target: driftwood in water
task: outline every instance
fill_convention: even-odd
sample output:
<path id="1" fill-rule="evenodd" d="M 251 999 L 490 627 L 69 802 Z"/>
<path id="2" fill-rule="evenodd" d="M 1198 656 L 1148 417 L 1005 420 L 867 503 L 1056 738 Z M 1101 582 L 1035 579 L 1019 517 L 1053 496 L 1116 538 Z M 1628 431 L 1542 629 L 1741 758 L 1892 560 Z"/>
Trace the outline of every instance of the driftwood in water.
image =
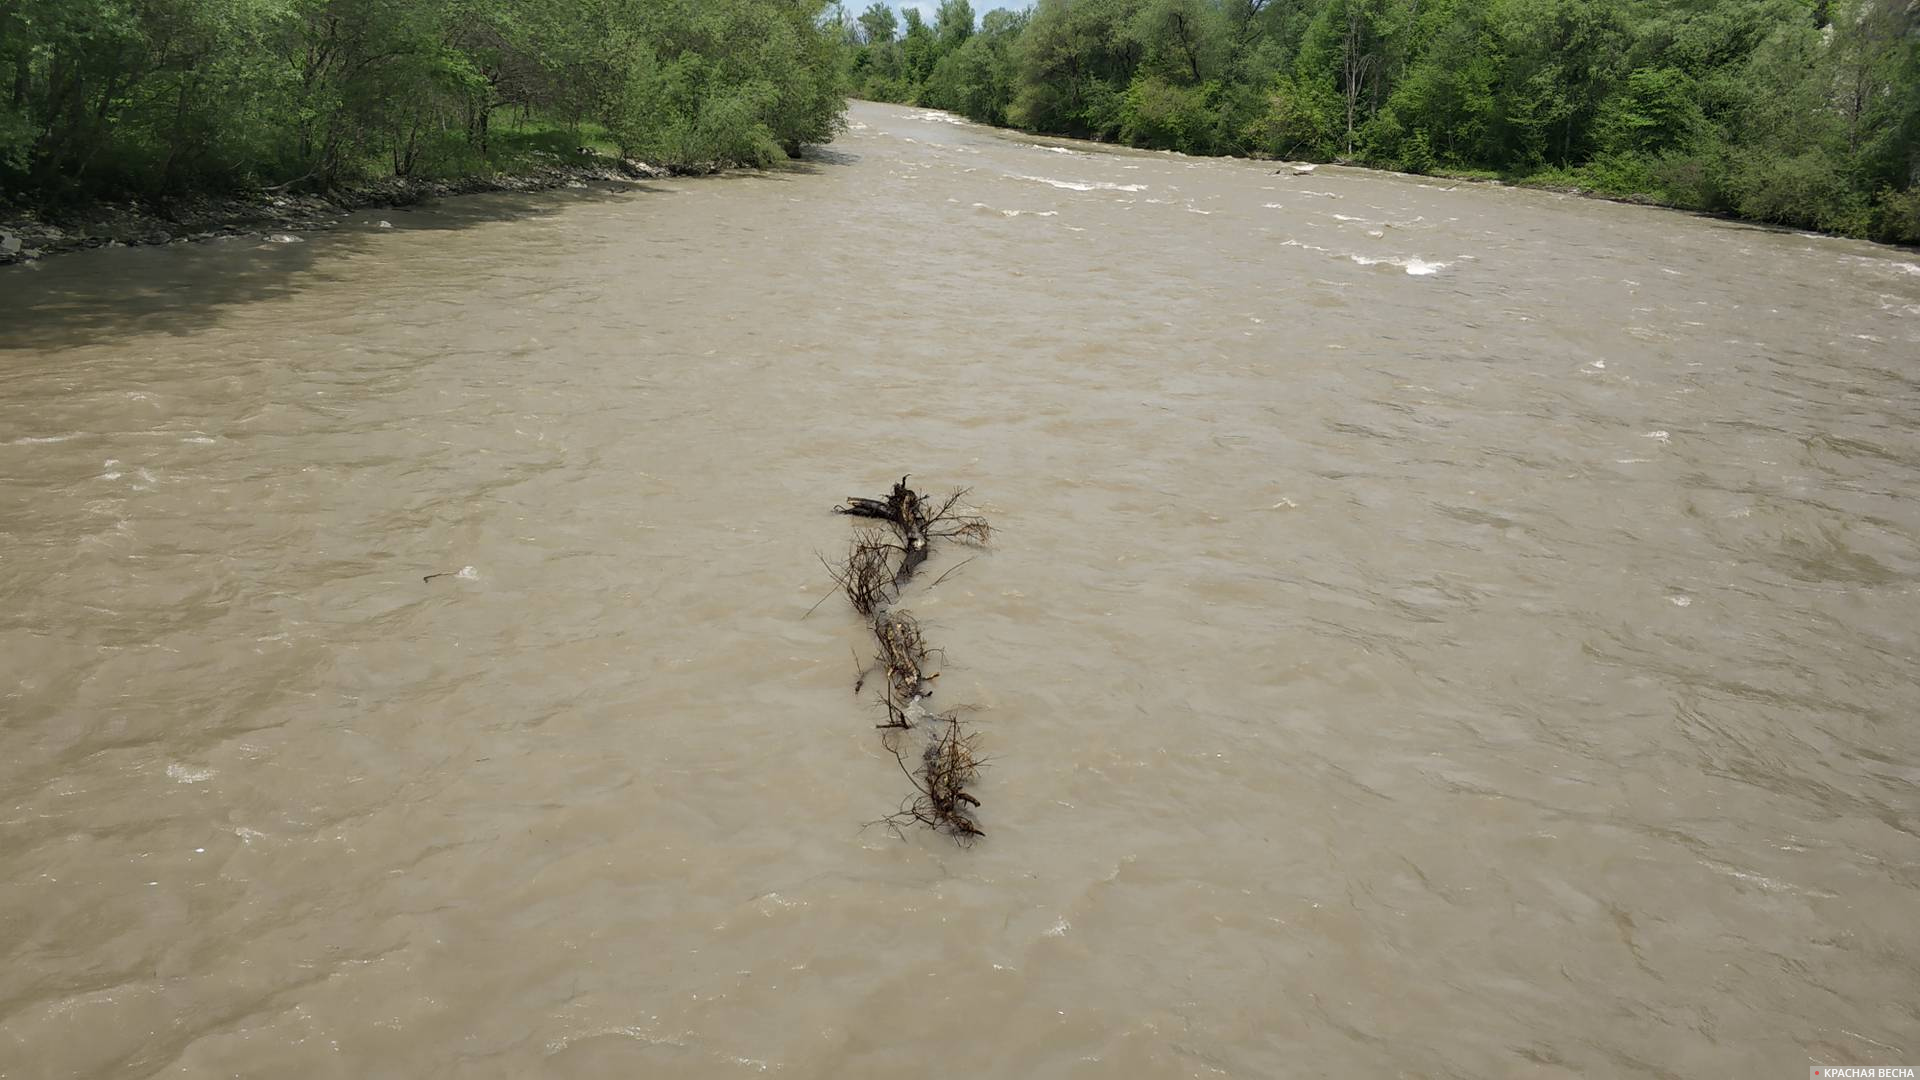
<path id="1" fill-rule="evenodd" d="M 892 583 L 896 593 L 928 557 L 932 539 L 946 538 L 974 544 L 985 544 L 990 538 L 991 529 L 985 519 L 959 510 L 966 491 L 956 492 L 936 507 L 908 487 L 904 475 L 884 500 L 852 496 L 834 511 L 845 515 L 882 520 L 891 524 L 899 542 L 899 560 Z"/>
<path id="2" fill-rule="evenodd" d="M 975 750 L 976 735 L 965 732 L 957 710 L 927 718 L 929 734 L 919 769 L 908 769 L 903 752 L 889 742 L 888 747 L 914 786 L 917 794 L 906 799 L 899 811 L 883 820 L 892 827 L 915 822 L 948 834 L 964 844 L 985 835 L 970 812 L 981 802 L 965 789 L 972 784 L 982 763 Z"/>
<path id="3" fill-rule="evenodd" d="M 927 672 L 928 649 L 916 620 L 907 612 L 884 612 L 873 617 L 871 625 L 877 644 L 876 662 L 884 676 L 884 698 L 888 714 L 887 727 L 910 727 L 909 712 L 932 693 L 932 682 L 939 674 Z"/>
<path id="4" fill-rule="evenodd" d="M 919 822 L 967 843 L 985 834 L 970 813 L 980 801 L 967 791 L 982 764 L 975 750 L 975 737 L 964 729 L 965 707 L 934 714 L 923 707 L 940 673 L 929 670 L 929 656 L 936 652 L 926 642 L 919 623 L 908 612 L 891 610 L 901 591 L 928 557 L 936 538 L 983 546 L 992 533 L 985 519 L 962 509 L 963 490 L 936 504 L 908 487 L 904 475 L 884 498 L 849 497 L 836 513 L 887 523 L 888 529 L 863 529 L 854 536 L 844 563 L 828 569 L 856 612 L 866 618 L 877 648 L 873 666 L 861 672 L 854 688 L 857 694 L 872 670 L 881 673 L 880 695 L 886 714 L 884 742 L 916 790 L 885 823 L 893 827 Z M 915 766 L 897 743 L 903 731 L 923 727 L 927 740 Z"/>
<path id="5" fill-rule="evenodd" d="M 896 593 L 894 584 L 893 553 L 896 549 L 879 530 L 861 530 L 852 540 L 847 557 L 838 568 L 828 563 L 828 569 L 858 614 L 871 617 L 891 603 Z"/>

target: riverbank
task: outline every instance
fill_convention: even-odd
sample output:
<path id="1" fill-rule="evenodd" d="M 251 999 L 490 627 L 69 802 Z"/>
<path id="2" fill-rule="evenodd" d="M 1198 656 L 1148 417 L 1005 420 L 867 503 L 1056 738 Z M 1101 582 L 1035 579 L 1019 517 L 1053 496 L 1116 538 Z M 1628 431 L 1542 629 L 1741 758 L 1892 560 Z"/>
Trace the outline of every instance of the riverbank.
<path id="1" fill-rule="evenodd" d="M 1577 172 L 1564 170 L 1515 175 L 1480 169 L 1435 168 L 1424 172 L 1413 172 L 1351 159 L 1312 160 L 1271 157 L 1259 154 L 1196 154 L 1172 150 L 1157 151 L 1116 141 L 1078 138 L 1005 125 L 981 124 L 981 126 L 1059 145 L 1064 149 L 1087 145 L 1151 153 L 1165 153 L 1197 160 L 1226 160 L 1271 167 L 1278 175 L 1307 176 L 1324 167 L 1391 176 L 1429 184 L 1469 185 L 1537 191 L 1623 205 L 1662 209 L 1719 221 L 1739 222 L 1753 227 L 1863 241 L 1905 251 L 1920 250 L 1920 242 L 1756 218 L 1725 209 L 1718 209 L 1662 197 L 1655 193 L 1613 189 L 1583 180 Z M 1908 193 L 1892 198 L 1911 223 L 1900 226 L 1899 236 L 1920 237 L 1920 193 Z M 966 118 L 941 110 L 925 110 L 953 116 L 958 121 Z"/>
<path id="2" fill-rule="evenodd" d="M 444 197 L 495 192 L 531 192 L 601 183 L 626 184 L 668 176 L 670 170 L 639 161 L 598 155 L 505 173 L 430 180 L 386 179 L 348 185 L 323 195 L 263 191 L 215 196 L 188 196 L 172 200 L 104 201 L 67 208 L 0 208 L 0 265 L 18 264 L 60 254 L 103 247 L 153 246 L 194 242 L 256 233 L 268 236 L 327 230 L 340 226 L 345 215 L 363 210 L 401 208 Z"/>

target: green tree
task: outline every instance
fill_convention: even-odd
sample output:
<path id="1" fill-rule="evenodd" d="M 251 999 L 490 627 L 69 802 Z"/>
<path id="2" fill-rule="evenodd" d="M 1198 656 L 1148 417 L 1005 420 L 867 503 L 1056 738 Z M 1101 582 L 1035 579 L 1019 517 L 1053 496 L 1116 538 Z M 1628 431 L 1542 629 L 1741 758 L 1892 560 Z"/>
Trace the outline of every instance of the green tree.
<path id="1" fill-rule="evenodd" d="M 943 54 L 950 53 L 960 48 L 975 32 L 975 14 L 968 0 L 940 0 L 935 17 L 934 30 Z"/>
<path id="2" fill-rule="evenodd" d="M 567 5 L 521 0 L 8 0 L 0 5 L 0 71 L 9 76 L 0 100 L 0 192 L 34 203 L 257 186 L 327 188 L 381 172 L 403 176 L 476 174 L 519 161 L 535 139 L 566 153 L 589 138 L 582 125 L 601 124 L 620 146 L 684 168 L 763 163 L 831 135 L 841 111 L 839 32 L 816 0 L 581 0 Z"/>
<path id="3" fill-rule="evenodd" d="M 910 8 L 904 10 L 905 31 L 901 47 L 906 76 L 914 85 L 923 84 L 931 74 L 939 56 L 938 40 L 932 29 L 924 23 L 918 9 Z"/>
<path id="4" fill-rule="evenodd" d="M 862 30 L 865 43 L 869 45 L 893 41 L 897 37 L 899 30 L 899 21 L 893 10 L 880 0 L 875 0 L 858 18 L 858 23 Z"/>

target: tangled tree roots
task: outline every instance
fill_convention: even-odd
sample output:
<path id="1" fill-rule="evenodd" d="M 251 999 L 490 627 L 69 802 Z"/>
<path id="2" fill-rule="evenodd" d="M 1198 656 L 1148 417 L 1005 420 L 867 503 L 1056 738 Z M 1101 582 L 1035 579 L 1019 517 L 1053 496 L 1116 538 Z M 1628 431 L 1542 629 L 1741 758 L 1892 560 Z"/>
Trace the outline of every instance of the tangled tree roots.
<path id="1" fill-rule="evenodd" d="M 975 735 L 965 732 L 957 710 L 925 718 L 929 734 L 919 770 L 908 769 L 903 752 L 891 742 L 888 746 L 915 787 L 916 794 L 904 801 L 899 811 L 883 820 L 894 827 L 916 822 L 945 833 L 966 844 L 984 834 L 970 812 L 981 804 L 968 790 L 983 763 L 975 752 Z"/>
<path id="2" fill-rule="evenodd" d="M 899 548 L 887 542 L 881 531 L 868 529 L 860 531 L 851 542 L 848 556 L 840 568 L 829 565 L 829 570 L 857 612 L 871 618 L 893 600 L 895 592 L 892 556 Z"/>
<path id="3" fill-rule="evenodd" d="M 909 727 L 908 712 L 932 693 L 931 682 L 939 673 L 927 673 L 928 650 L 916 619 L 906 612 L 883 612 L 873 617 L 872 627 L 878 648 L 876 660 L 885 677 L 884 694 L 889 716 L 887 727 Z"/>
<path id="4" fill-rule="evenodd" d="M 881 820 L 894 829 L 917 822 L 967 843 L 985 834 L 971 814 L 981 803 L 967 791 L 983 764 L 962 719 L 970 710 L 962 706 L 935 715 L 923 707 L 940 673 L 929 670 L 931 654 L 919 624 L 908 612 L 891 610 L 905 586 L 929 556 L 933 540 L 944 539 L 976 546 L 985 546 L 992 532 L 985 519 L 962 508 L 963 490 L 936 504 L 909 488 L 904 476 L 882 500 L 851 496 L 836 513 L 885 522 L 887 527 L 857 531 L 844 562 L 828 569 L 857 613 L 866 618 L 877 648 L 872 666 L 860 673 L 856 694 L 875 669 L 882 675 L 880 695 L 886 714 L 884 742 L 916 790 L 896 813 Z M 903 732 L 917 728 L 924 730 L 927 743 L 914 766 L 898 744 Z"/>

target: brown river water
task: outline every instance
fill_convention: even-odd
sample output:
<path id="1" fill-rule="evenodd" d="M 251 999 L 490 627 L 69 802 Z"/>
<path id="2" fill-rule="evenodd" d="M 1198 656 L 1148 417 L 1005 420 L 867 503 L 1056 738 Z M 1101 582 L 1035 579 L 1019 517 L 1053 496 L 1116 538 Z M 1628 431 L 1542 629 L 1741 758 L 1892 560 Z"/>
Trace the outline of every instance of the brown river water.
<path id="1" fill-rule="evenodd" d="M 906 108 L 857 104 L 834 147 L 782 173 L 473 200 L 363 215 L 337 233 L 71 255 L 0 275 L 0 1077 L 625 1077 L 1800 1076 L 1809 1063 L 1920 1065 L 1920 254 L 1576 198 L 1324 167 L 1312 173 L 1025 138 Z M 939 700 L 980 705 L 982 843 L 869 827 L 909 790 L 852 690 L 860 626 L 821 568 L 850 532 L 828 507 L 907 473 L 929 491 L 965 487 L 999 530 L 988 554 L 938 553 L 904 600 L 948 655 Z"/>

